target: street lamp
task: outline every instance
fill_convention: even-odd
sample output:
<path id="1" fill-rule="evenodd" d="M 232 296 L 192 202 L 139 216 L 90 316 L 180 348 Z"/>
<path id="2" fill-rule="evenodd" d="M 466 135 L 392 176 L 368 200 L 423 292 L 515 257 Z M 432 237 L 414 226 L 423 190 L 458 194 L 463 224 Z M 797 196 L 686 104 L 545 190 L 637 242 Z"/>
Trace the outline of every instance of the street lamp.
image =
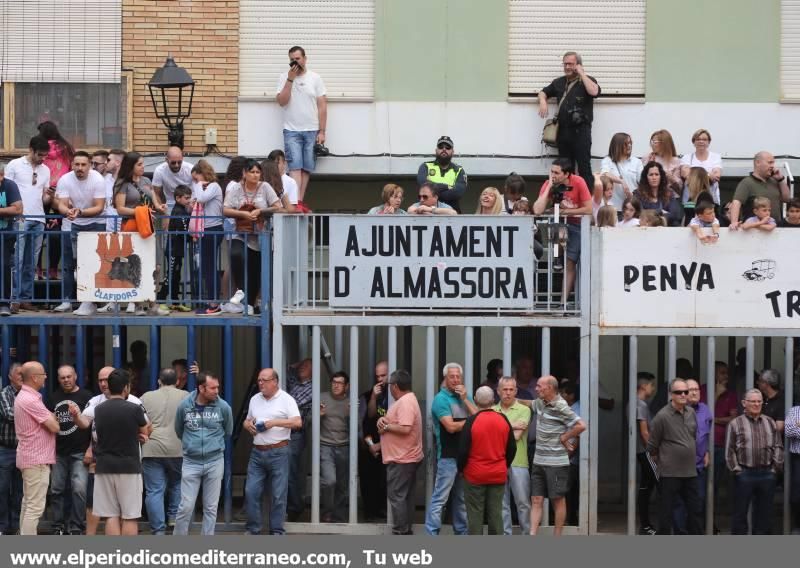
<path id="1" fill-rule="evenodd" d="M 183 148 L 184 142 L 183 121 L 190 116 L 195 84 L 193 79 L 185 69 L 176 65 L 172 56 L 168 55 L 165 64 L 160 68 L 156 70 L 148 84 L 151 99 L 155 113 L 169 130 L 169 145 Z"/>

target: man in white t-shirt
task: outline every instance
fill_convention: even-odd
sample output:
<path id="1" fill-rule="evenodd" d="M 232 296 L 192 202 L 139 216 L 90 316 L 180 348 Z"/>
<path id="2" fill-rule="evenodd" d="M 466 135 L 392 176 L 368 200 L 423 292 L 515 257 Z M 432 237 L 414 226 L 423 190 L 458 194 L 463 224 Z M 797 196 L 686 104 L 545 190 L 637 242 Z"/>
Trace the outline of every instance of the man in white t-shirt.
<path id="1" fill-rule="evenodd" d="M 72 163 L 72 171 L 62 176 L 58 182 L 54 202 L 54 209 L 65 216 L 65 222 L 70 220 L 70 246 L 64 248 L 64 301 L 53 310 L 64 313 L 72 308 L 71 300 L 76 296 L 76 280 L 75 271 L 77 262 L 77 250 L 78 232 L 102 232 L 106 230 L 105 221 L 96 217 L 104 212 L 106 192 L 104 177 L 92 168 L 90 155 L 84 151 L 76 151 Z M 95 305 L 90 302 L 82 302 L 79 308 L 72 313 L 76 315 L 91 315 L 95 313 Z"/>
<path id="2" fill-rule="evenodd" d="M 180 147 L 174 146 L 169 146 L 166 156 L 165 162 L 156 167 L 154 171 L 152 183 L 153 190 L 158 194 L 163 203 L 167 203 L 167 211 L 171 211 L 175 204 L 174 191 L 178 185 L 183 185 L 192 186 L 192 182 L 191 171 L 194 165 L 183 160 L 183 153 Z"/>
<path id="3" fill-rule="evenodd" d="M 12 312 L 17 307 L 30 310 L 36 310 L 31 301 L 33 297 L 33 280 L 36 257 L 35 251 L 40 250 L 44 232 L 45 218 L 45 208 L 50 206 L 52 197 L 48 191 L 50 180 L 50 170 L 42 163 L 48 154 L 50 147 L 47 140 L 40 135 L 32 137 L 29 144 L 29 153 L 12 161 L 5 167 L 5 177 L 16 183 L 22 200 L 24 220 L 21 220 L 18 227 L 21 233 L 16 245 L 14 268 L 12 272 L 12 296 L 16 301 L 16 306 L 12 303 Z"/>
<path id="4" fill-rule="evenodd" d="M 113 149 L 104 154 L 106 160 L 101 170 L 95 167 L 95 160 L 98 153 L 93 154 L 93 166 L 97 171 L 103 175 L 106 189 L 105 198 L 106 202 L 103 214 L 105 217 L 106 231 L 111 232 L 116 232 L 118 228 L 118 224 L 117 213 L 113 203 L 113 186 L 123 158 L 125 154 L 124 150 L 117 149 Z"/>
<path id="5" fill-rule="evenodd" d="M 274 369 L 266 368 L 259 371 L 258 380 L 259 392 L 251 398 L 247 416 L 244 423 L 244 429 L 254 436 L 253 447 L 248 465 L 245 498 L 247 514 L 246 534 L 253 535 L 260 534 L 262 527 L 261 501 L 265 482 L 270 481 L 270 494 L 269 533 L 277 535 L 285 534 L 284 521 L 286 514 L 290 466 L 290 450 L 289 443 L 291 431 L 301 428 L 302 421 L 297 404 L 289 394 L 280 388 L 278 374 Z"/>
<path id="6" fill-rule="evenodd" d="M 295 206 L 298 204 L 298 187 L 297 183 L 291 176 L 287 175 L 287 163 L 284 151 L 279 149 L 275 149 L 269 153 L 266 159 L 277 163 L 281 176 L 284 191 L 287 195 L 290 206 L 286 208 L 286 213 L 292 213 L 296 212 Z"/>
<path id="7" fill-rule="evenodd" d="M 327 107 L 326 88 L 320 76 L 316 73 L 307 69 L 305 50 L 298 45 L 289 49 L 290 69 L 279 77 L 276 89 L 276 100 L 284 110 L 284 144 L 290 175 L 297 183 L 299 190 L 299 202 L 303 203 L 311 173 L 315 168 L 315 158 L 314 147 L 316 143 L 324 144 L 326 137 Z"/>

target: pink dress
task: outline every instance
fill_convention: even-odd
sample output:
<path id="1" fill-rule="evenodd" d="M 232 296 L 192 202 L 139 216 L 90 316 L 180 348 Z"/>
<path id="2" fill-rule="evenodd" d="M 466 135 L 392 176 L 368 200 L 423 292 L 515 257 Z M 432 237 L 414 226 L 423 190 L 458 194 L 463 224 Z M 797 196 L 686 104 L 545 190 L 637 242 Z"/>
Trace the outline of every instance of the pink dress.
<path id="1" fill-rule="evenodd" d="M 69 152 L 68 148 L 61 146 L 57 141 L 49 140 L 50 149 L 47 156 L 42 163 L 47 166 L 50 171 L 50 187 L 55 188 L 61 176 L 71 171 L 71 165 L 72 157 Z"/>

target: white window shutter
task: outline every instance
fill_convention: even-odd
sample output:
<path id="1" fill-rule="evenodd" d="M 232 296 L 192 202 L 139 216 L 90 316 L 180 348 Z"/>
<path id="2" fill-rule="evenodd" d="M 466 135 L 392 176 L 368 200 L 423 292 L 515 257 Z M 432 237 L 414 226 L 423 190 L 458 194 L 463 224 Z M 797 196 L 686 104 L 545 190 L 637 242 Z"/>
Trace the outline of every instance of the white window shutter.
<path id="1" fill-rule="evenodd" d="M 800 101 L 800 0 L 782 0 L 781 5 L 781 100 L 794 101 Z"/>
<path id="2" fill-rule="evenodd" d="M 49 0 L 1 0 L 0 5 L 0 82 L 66 83 L 120 83 L 122 0 L 62 0 L 56 3 Z"/>
<path id="3" fill-rule="evenodd" d="M 587 73 L 595 78 L 601 87 L 603 95 L 643 96 L 645 92 L 646 0 L 605 0 L 564 2 L 556 0 L 509 0 L 509 94 L 519 96 L 537 93 L 555 78 L 564 74 L 561 64 L 563 54 L 568 51 L 575 51 L 581 54 Z"/>
<path id="4" fill-rule="evenodd" d="M 328 98 L 340 98 L 371 100 L 374 94 L 375 0 L 240 0 L 240 95 L 244 97 L 258 97 L 275 98 L 278 76 L 288 69 L 288 49 L 296 44 L 303 47 L 308 58 L 308 68 L 321 76 L 326 86 Z"/>

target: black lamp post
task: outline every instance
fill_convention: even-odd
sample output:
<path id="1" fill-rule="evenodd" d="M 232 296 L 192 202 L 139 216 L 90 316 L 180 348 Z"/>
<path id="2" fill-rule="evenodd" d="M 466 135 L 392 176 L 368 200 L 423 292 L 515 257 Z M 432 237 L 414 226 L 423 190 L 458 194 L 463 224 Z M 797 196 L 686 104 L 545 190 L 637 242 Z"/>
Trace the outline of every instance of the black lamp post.
<path id="1" fill-rule="evenodd" d="M 176 65 L 173 57 L 169 54 L 163 67 L 156 70 L 148 84 L 151 99 L 155 113 L 169 130 L 169 144 L 183 148 L 184 142 L 183 121 L 190 116 L 195 84 L 193 79 L 185 69 Z"/>

